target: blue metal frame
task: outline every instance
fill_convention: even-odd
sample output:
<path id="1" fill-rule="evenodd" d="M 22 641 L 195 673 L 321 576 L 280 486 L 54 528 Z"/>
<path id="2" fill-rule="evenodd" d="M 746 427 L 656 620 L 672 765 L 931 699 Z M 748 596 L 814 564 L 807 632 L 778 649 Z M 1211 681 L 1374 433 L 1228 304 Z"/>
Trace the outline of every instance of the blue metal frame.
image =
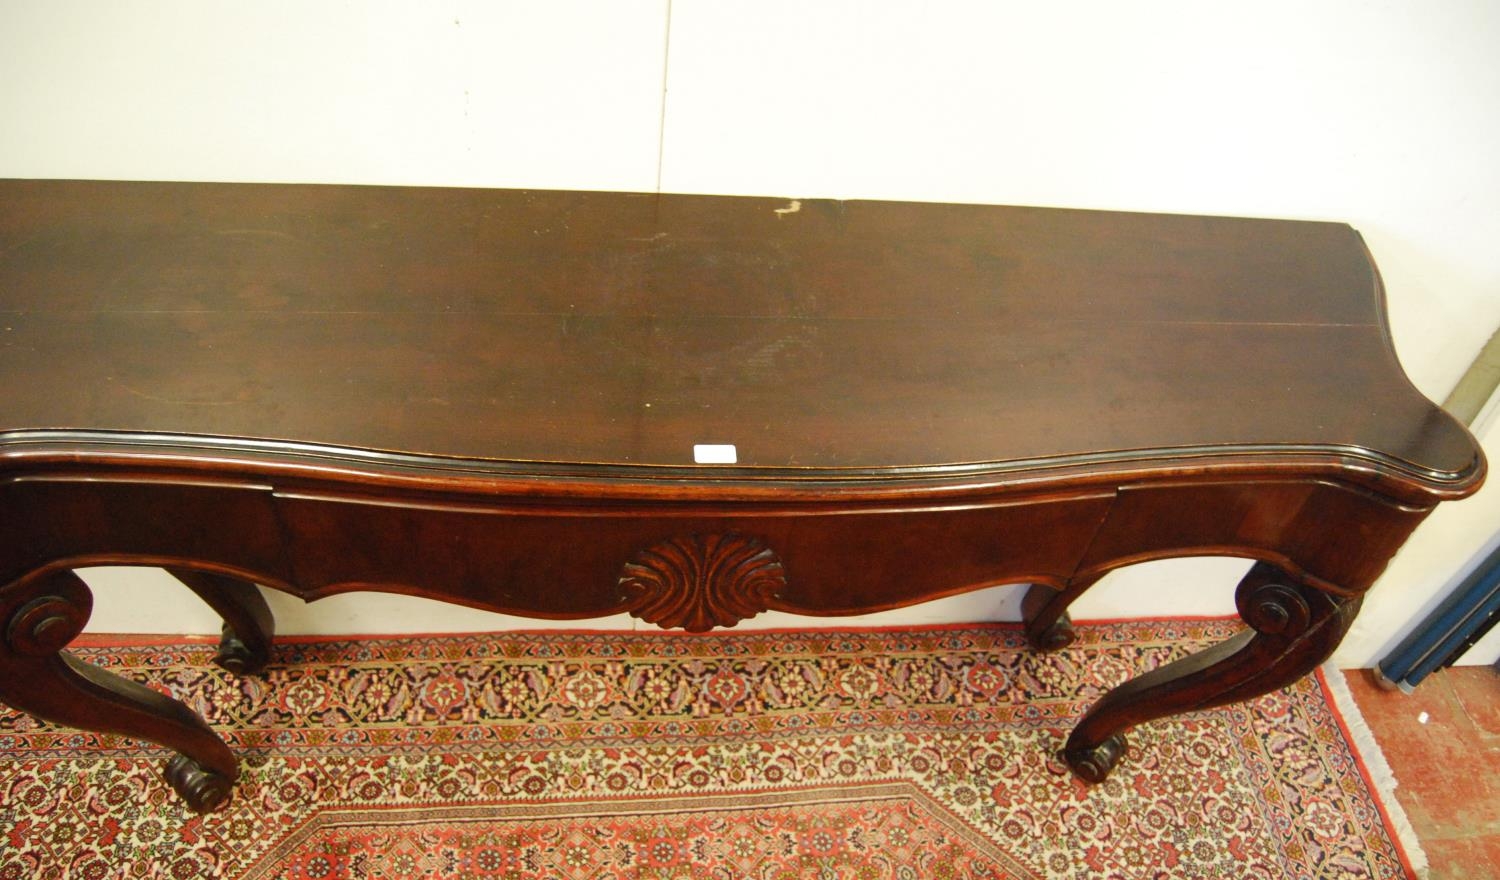
<path id="1" fill-rule="evenodd" d="M 1385 658 L 1378 663 L 1377 672 L 1387 682 L 1408 693 L 1434 670 L 1451 664 L 1500 621 L 1500 546 L 1491 551 L 1479 566 Z"/>

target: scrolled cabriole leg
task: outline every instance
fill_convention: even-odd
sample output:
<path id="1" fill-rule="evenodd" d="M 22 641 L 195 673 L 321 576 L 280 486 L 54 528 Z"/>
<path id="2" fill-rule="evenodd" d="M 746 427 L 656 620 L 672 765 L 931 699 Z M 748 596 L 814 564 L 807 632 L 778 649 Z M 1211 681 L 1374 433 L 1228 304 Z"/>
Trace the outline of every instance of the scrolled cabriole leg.
<path id="1" fill-rule="evenodd" d="M 45 720 L 81 729 L 134 737 L 167 747 L 179 753 L 166 768 L 167 779 L 195 812 L 207 812 L 224 803 L 237 776 L 237 762 L 226 744 L 191 710 L 178 701 L 72 657 L 62 649 L 82 631 L 92 609 L 92 593 L 71 570 L 54 570 L 27 577 L 0 589 L 0 620 L 4 620 L 4 636 L 0 643 L 0 701 Z"/>
<path id="2" fill-rule="evenodd" d="M 1241 582 L 1236 594 L 1237 608 L 1250 629 L 1222 643 L 1148 673 L 1116 687 L 1095 704 L 1071 734 L 1061 756 L 1081 779 L 1093 783 L 1103 781 L 1126 752 L 1125 731 L 1142 722 L 1249 699 L 1285 686 L 1303 677 L 1331 655 L 1352 623 L 1360 603 L 1359 597 L 1344 597 L 1309 586 L 1268 563 L 1257 563 Z"/>
<path id="3" fill-rule="evenodd" d="M 223 575 L 180 568 L 167 568 L 169 573 L 184 584 L 214 610 L 224 621 L 219 649 L 213 660 L 217 665 L 236 675 L 251 675 L 262 671 L 269 661 L 275 628 L 273 615 L 265 599 L 254 584 Z"/>

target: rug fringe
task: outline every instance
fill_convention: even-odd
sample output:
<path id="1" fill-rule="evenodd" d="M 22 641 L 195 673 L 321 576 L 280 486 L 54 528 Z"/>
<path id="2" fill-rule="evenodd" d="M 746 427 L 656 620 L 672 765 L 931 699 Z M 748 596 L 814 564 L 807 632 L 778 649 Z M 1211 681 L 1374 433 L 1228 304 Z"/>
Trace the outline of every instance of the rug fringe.
<path id="1" fill-rule="evenodd" d="M 1351 747 L 1362 764 L 1380 802 L 1390 831 L 1394 834 L 1416 878 L 1427 878 L 1429 862 L 1414 829 L 1395 795 L 1399 783 L 1361 712 L 1344 677 L 1344 671 L 1329 664 L 1320 669 L 1319 679 L 1350 740 Z"/>

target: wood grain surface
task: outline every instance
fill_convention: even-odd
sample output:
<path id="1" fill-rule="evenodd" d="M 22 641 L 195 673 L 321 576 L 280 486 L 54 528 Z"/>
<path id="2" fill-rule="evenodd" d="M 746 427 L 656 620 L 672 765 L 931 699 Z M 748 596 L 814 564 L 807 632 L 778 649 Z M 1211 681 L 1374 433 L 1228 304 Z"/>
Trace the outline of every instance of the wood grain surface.
<path id="1" fill-rule="evenodd" d="M 1269 447 L 1369 458 L 1421 481 L 1450 485 L 1475 475 L 1475 446 L 1463 430 L 1410 386 L 1395 359 L 1383 320 L 1381 284 L 1358 234 L 1337 224 L 982 206 L 657 195 L 336 186 L 0 181 L 0 376 L 4 377 L 3 429 L 70 429 L 255 438 L 482 460 L 689 466 L 695 443 L 735 444 L 741 467 L 784 470 L 930 468 L 985 462 L 1011 468 L 1076 456 Z"/>

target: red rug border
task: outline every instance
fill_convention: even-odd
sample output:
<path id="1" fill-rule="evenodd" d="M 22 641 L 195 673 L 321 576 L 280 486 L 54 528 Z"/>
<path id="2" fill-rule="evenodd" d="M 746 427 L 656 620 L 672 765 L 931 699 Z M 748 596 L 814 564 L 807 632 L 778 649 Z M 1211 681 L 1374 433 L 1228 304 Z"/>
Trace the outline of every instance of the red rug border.
<path id="1" fill-rule="evenodd" d="M 1362 754 L 1356 745 L 1354 738 L 1326 679 L 1324 670 L 1321 666 L 1314 670 L 1314 676 L 1342 736 L 1346 743 L 1364 782 L 1371 795 L 1388 836 L 1393 844 L 1403 869 L 1410 880 L 1419 880 L 1418 874 L 1413 867 L 1400 835 L 1395 828 L 1380 792 Z"/>

